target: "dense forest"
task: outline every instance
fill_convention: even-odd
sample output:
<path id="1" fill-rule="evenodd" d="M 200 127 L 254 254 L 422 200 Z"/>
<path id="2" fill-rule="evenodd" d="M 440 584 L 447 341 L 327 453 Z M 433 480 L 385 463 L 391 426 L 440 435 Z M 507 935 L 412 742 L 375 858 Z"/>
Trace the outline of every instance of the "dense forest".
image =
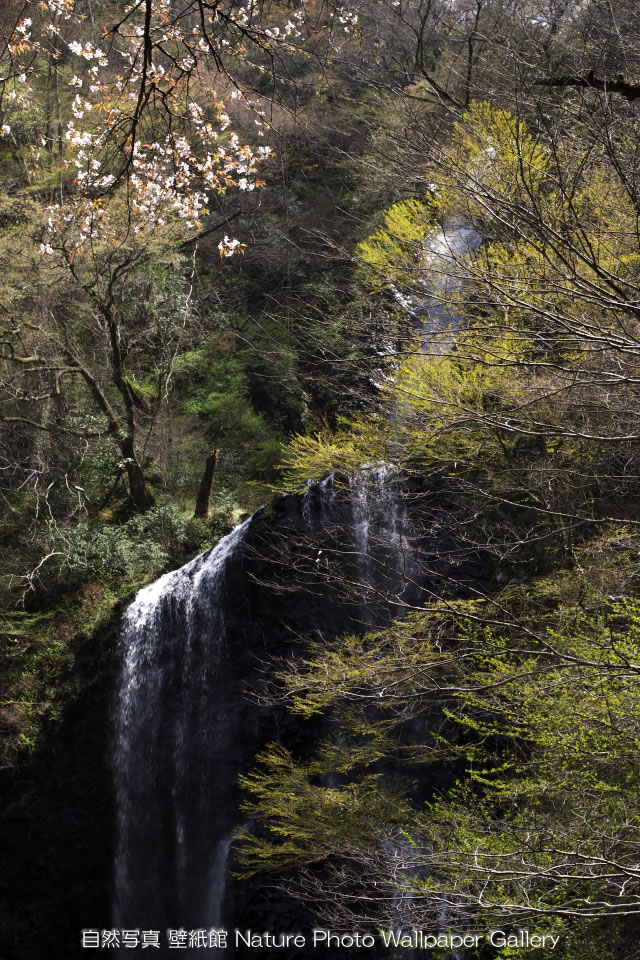
<path id="1" fill-rule="evenodd" d="M 69 731 L 98 717 L 116 666 L 118 621 L 137 591 L 208 549 L 273 497 L 298 498 L 328 482 L 344 502 L 377 501 L 388 518 L 395 490 L 415 519 L 402 538 L 403 574 L 370 574 L 385 556 L 370 545 L 369 583 L 317 552 L 314 571 L 350 600 L 355 593 L 375 610 L 333 637 L 311 632 L 269 658 L 264 684 L 246 695 L 283 716 L 283 737 L 264 744 L 242 777 L 242 830 L 236 833 L 233 870 L 242 884 L 277 884 L 334 930 L 530 931 L 549 937 L 542 946 L 507 943 L 464 956 L 631 960 L 638 955 L 640 899 L 640 122 L 640 5 L 630 0 L 215 0 L 6 0 L 0 13 L 0 575 L 2 844 L 15 864 L 0 883 L 0 935 L 10 958 L 74 956 L 83 922 L 73 943 L 51 942 L 59 861 L 63 885 L 97 850 L 94 836 L 65 850 L 59 819 L 70 794 L 99 822 L 112 816 L 87 767 L 108 734 L 92 729 L 81 752 Z M 304 587 L 302 539 L 286 545 L 280 579 Z M 38 907 L 24 903 L 36 873 Z M 425 955 L 452 957 L 445 943 Z"/>

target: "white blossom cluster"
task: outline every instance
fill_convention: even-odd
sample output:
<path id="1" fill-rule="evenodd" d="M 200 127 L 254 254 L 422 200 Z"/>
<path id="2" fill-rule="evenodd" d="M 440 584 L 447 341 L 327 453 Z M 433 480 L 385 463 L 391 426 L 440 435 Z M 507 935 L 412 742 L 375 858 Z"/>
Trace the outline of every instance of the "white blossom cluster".
<path id="1" fill-rule="evenodd" d="M 244 248 L 246 246 L 235 238 L 231 238 L 227 235 L 225 235 L 222 241 L 219 242 L 218 247 L 221 257 L 229 257 L 234 255 L 238 251 Z"/>
<path id="2" fill-rule="evenodd" d="M 104 67 L 108 66 L 108 60 L 106 54 L 99 47 L 95 48 L 92 43 L 81 44 L 77 41 L 73 41 L 68 44 L 68 49 L 77 56 L 81 56 L 88 61 L 96 60 L 100 66 Z"/>
<path id="3" fill-rule="evenodd" d="M 189 229 L 197 229 L 208 210 L 212 196 L 234 189 L 249 193 L 262 185 L 258 167 L 271 153 L 270 147 L 243 145 L 232 129 L 232 113 L 240 106 L 253 114 L 257 136 L 263 136 L 268 126 L 264 112 L 237 87 L 221 102 L 208 90 L 200 103 L 193 91 L 207 89 L 202 82 L 210 68 L 217 71 L 217 56 L 234 43 L 243 54 L 236 30 L 250 31 L 259 47 L 296 41 L 304 25 L 304 10 L 288 10 L 267 27 L 256 16 L 261 0 L 247 0 L 236 9 L 233 3 L 212 10 L 206 25 L 182 22 L 170 0 L 152 0 L 150 32 L 146 32 L 145 5 L 132 2 L 123 9 L 126 16 L 113 33 L 105 32 L 101 45 L 84 38 L 83 16 L 73 0 L 37 0 L 31 9 L 34 17 L 20 17 L 10 40 L 3 109 L 0 115 L 0 138 L 14 135 L 14 114 L 7 112 L 14 104 L 18 126 L 21 109 L 30 107 L 30 72 L 36 73 L 47 60 L 58 70 L 62 51 L 71 55 L 71 70 L 60 75 L 73 94 L 68 101 L 71 117 L 66 124 L 64 170 L 73 172 L 73 188 L 52 211 L 41 249 L 43 257 L 63 248 L 76 254 L 90 241 L 117 242 L 115 221 L 110 213 L 112 193 L 127 200 L 127 233 L 145 235 L 180 220 Z M 46 130 L 28 147 L 33 167 L 51 159 L 43 150 L 50 144 Z M 221 256 L 231 256 L 245 245 L 227 236 L 219 245 Z M 155 120 L 159 110 L 167 111 L 172 120 L 161 131 Z M 344 24 L 356 21 L 350 14 Z"/>
<path id="4" fill-rule="evenodd" d="M 344 31 L 347 33 L 352 32 L 358 21 L 358 14 L 348 10 L 344 7 L 340 7 L 337 11 L 339 21 L 343 26 Z"/>
<path id="5" fill-rule="evenodd" d="M 270 155 L 271 147 L 242 145 L 235 133 L 224 136 L 212 123 L 204 119 L 204 110 L 193 102 L 190 111 L 195 130 L 190 142 L 184 135 L 168 134 L 160 140 L 149 143 L 136 142 L 132 148 L 127 186 L 131 225 L 134 235 L 155 232 L 175 220 L 182 220 L 189 229 L 199 228 L 202 217 L 207 214 L 211 194 L 223 192 L 231 187 L 252 192 L 260 183 L 257 177 L 258 165 Z M 73 152 L 77 193 L 67 201 L 66 208 L 54 207 L 48 225 L 50 236 L 40 249 L 43 254 L 52 254 L 56 233 L 63 231 L 69 248 L 69 231 L 73 225 L 77 235 L 70 245 L 77 251 L 90 240 L 108 240 L 113 226 L 100 197 L 115 183 L 114 173 L 105 172 L 103 156 L 108 152 L 108 130 L 98 128 L 96 132 L 76 127 L 75 121 L 68 121 L 66 139 Z M 225 238 L 225 256 L 229 256 L 243 245 Z"/>
<path id="6" fill-rule="evenodd" d="M 297 37 L 301 36 L 300 28 L 303 24 L 305 15 L 303 10 L 290 12 L 287 20 L 282 27 L 262 28 L 262 34 L 270 40 L 281 41 L 291 37 Z M 230 14 L 230 19 L 240 26 L 247 27 L 252 26 L 255 30 L 255 25 L 252 24 L 252 17 L 254 10 L 258 9 L 260 5 L 259 0 L 250 0 L 241 7 Z M 210 18 L 213 23 L 214 18 Z"/>
<path id="7" fill-rule="evenodd" d="M 55 16 L 62 16 L 66 19 L 70 19 L 75 5 L 75 0 L 44 0 L 40 5 L 42 9 L 46 10 Z"/>
<path id="8" fill-rule="evenodd" d="M 15 33 L 21 37 L 23 42 L 28 42 L 31 38 L 31 34 L 32 18 L 22 18 L 17 24 L 15 28 Z"/>

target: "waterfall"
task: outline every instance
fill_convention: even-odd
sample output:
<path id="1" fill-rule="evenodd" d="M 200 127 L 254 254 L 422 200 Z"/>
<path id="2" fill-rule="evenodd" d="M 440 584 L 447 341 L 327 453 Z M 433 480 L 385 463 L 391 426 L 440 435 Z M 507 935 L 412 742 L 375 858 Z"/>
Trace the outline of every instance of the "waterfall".
<path id="1" fill-rule="evenodd" d="M 421 284 L 427 295 L 414 306 L 413 313 L 417 320 L 423 340 L 422 349 L 426 354 L 441 353 L 451 348 L 454 342 L 455 334 L 463 324 L 464 319 L 457 300 L 468 274 L 469 265 L 465 259 L 467 252 L 474 253 L 482 242 L 482 238 L 472 225 L 457 222 L 447 225 L 427 240 L 423 251 Z"/>
<path id="2" fill-rule="evenodd" d="M 215 927 L 220 926 L 230 840 L 235 821 L 229 802 L 235 791 L 234 742 L 239 732 L 235 727 L 234 696 L 239 698 L 237 665 L 229 654 L 225 613 L 229 610 L 230 569 L 238 555 L 248 524 L 248 520 L 219 542 L 216 547 L 141 591 L 125 614 L 122 635 L 122 667 L 114 714 L 113 764 L 116 798 L 116 836 L 114 890 L 114 924 L 121 928 Z"/>
<path id="3" fill-rule="evenodd" d="M 233 831 L 238 825 L 237 776 L 263 742 L 260 710 L 246 700 L 244 687 L 258 657 L 283 652 L 291 641 L 290 624 L 296 625 L 296 634 L 319 632 L 324 637 L 336 636 L 347 629 L 362 630 L 400 613 L 412 584 L 407 580 L 412 561 L 411 525 L 396 470 L 378 463 L 367 468 L 340 490 L 330 476 L 301 495 L 278 498 L 282 529 L 276 536 L 277 522 L 259 512 L 202 555 L 141 591 L 124 615 L 121 639 L 121 672 L 114 706 L 113 769 L 116 803 L 113 925 L 117 928 L 161 930 L 182 928 L 193 930 L 230 926 L 229 859 Z M 216 951 L 195 949 L 189 955 L 211 957 Z M 255 532 L 262 523 L 268 548 Z M 259 557 L 266 548 L 271 558 Z"/>
<path id="4" fill-rule="evenodd" d="M 400 616 L 405 608 L 404 601 L 414 593 L 419 571 L 416 555 L 417 533 L 408 515 L 405 495 L 397 468 L 389 464 L 380 463 L 366 466 L 348 479 L 353 522 L 353 541 L 356 588 L 360 596 L 360 619 L 365 626 L 373 626 L 377 620 L 389 620 L 389 615 Z"/>

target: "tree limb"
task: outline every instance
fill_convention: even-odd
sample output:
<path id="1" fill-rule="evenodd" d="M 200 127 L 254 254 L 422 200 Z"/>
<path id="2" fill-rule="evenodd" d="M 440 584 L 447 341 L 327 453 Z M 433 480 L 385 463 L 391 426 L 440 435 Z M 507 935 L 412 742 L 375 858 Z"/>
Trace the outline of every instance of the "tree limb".
<path id="1" fill-rule="evenodd" d="M 606 93 L 618 93 L 630 101 L 640 100 L 640 84 L 631 83 L 620 74 L 612 78 L 598 77 L 593 69 L 583 75 L 571 75 L 555 77 L 540 78 L 534 81 L 534 86 L 561 87 L 579 87 L 600 90 Z"/>

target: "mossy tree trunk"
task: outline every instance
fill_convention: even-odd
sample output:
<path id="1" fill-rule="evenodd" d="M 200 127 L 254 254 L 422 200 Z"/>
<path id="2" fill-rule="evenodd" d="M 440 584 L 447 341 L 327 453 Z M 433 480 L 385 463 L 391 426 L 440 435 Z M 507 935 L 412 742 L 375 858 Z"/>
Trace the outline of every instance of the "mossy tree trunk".
<path id="1" fill-rule="evenodd" d="M 210 496 L 216 467 L 219 455 L 219 450 L 215 449 L 209 452 L 207 457 L 203 474 L 199 487 L 194 512 L 194 518 L 202 519 L 206 519 L 208 511 Z"/>

